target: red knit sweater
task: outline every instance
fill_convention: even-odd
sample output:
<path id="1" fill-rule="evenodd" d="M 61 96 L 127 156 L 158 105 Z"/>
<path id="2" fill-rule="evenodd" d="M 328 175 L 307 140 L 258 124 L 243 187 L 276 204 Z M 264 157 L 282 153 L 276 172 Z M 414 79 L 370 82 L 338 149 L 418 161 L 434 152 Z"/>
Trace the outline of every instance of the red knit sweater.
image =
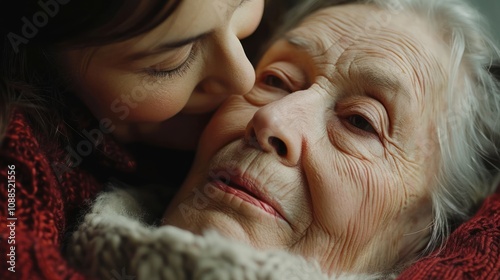
<path id="1" fill-rule="evenodd" d="M 85 279 L 69 266 L 61 254 L 61 249 L 65 234 L 79 212 L 104 186 L 102 181 L 82 167 L 77 166 L 59 173 L 59 178 L 52 168 L 65 163 L 68 151 L 34 135 L 24 116 L 16 111 L 10 124 L 0 152 L 0 279 Z M 450 238 L 444 250 L 418 262 L 404 272 L 399 279 L 500 279 L 500 194 L 496 194 L 488 199 L 474 218 L 457 229 Z M 127 172 L 134 170 L 135 163 L 111 141 L 107 141 L 100 148 L 103 155 L 102 160 L 97 160 L 94 164 Z M 9 204 L 9 193 L 12 197 L 15 192 L 15 205 Z M 15 188 L 8 184 L 9 179 L 15 182 Z"/>
<path id="2" fill-rule="evenodd" d="M 35 136 L 23 114 L 15 111 L 0 151 L 0 279 L 84 279 L 84 277 L 73 270 L 67 263 L 61 253 L 61 246 L 66 232 L 79 213 L 102 188 L 104 183 L 80 166 L 68 166 L 67 158 L 70 153 L 67 149 L 58 147 L 49 141 Z M 110 140 L 99 146 L 101 160 L 97 160 L 92 163 L 104 168 L 114 168 L 124 171 L 132 171 L 135 163 Z M 15 193 L 15 206 L 9 203 L 9 193 L 12 202 Z M 60 171 L 54 172 L 53 167 Z M 78 151 L 77 146 L 72 148 Z"/>
<path id="3" fill-rule="evenodd" d="M 488 198 L 483 204 L 481 208 L 472 219 L 462 225 L 452 233 L 443 250 L 435 253 L 430 256 L 419 261 L 402 273 L 398 279 L 448 279 L 452 280 L 459 279 L 496 280 L 500 279 L 500 189 L 497 189 L 497 193 Z"/>

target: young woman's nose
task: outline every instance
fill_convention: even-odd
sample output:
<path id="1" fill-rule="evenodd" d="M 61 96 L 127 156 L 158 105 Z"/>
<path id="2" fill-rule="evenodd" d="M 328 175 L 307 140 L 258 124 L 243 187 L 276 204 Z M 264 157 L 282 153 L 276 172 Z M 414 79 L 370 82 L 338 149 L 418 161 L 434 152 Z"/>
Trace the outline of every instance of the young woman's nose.
<path id="1" fill-rule="evenodd" d="M 246 128 L 245 137 L 246 142 L 267 152 L 276 154 L 284 164 L 290 166 L 294 166 L 298 164 L 302 153 L 303 146 L 307 141 L 307 134 L 312 131 L 314 125 L 310 120 L 315 111 L 320 107 L 313 104 L 316 101 L 307 99 L 307 93 L 302 92 L 298 92 L 266 105 L 256 112 Z"/>
<path id="2" fill-rule="evenodd" d="M 234 33 L 229 35 L 225 35 L 227 39 L 221 40 L 224 42 L 214 46 L 215 51 L 213 56 L 209 58 L 212 66 L 207 69 L 207 77 L 199 87 L 204 93 L 212 94 L 220 96 L 225 96 L 233 94 L 241 95 L 247 93 L 253 86 L 255 82 L 255 72 L 253 67 L 246 55 L 242 46 L 238 38 Z"/>

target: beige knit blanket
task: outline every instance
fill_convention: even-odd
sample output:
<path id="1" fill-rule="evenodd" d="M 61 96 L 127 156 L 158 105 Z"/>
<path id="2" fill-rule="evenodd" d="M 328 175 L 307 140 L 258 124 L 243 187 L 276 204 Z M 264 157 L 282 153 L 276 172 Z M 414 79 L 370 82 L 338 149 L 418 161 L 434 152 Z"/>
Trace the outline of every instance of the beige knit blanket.
<path id="1" fill-rule="evenodd" d="M 133 189 L 112 188 L 110 191 L 100 194 L 67 244 L 66 254 L 70 262 L 79 270 L 91 277 L 99 279 L 133 280 L 188 279 L 238 280 L 243 279 L 285 279 L 289 280 L 310 279 L 377 279 L 374 275 L 345 275 L 330 277 L 322 273 L 317 263 L 309 262 L 303 258 L 283 251 L 267 251 L 257 250 L 247 245 L 229 240 L 212 231 L 206 232 L 202 237 L 172 226 L 152 226 L 146 209 L 153 211 L 152 197 Z"/>

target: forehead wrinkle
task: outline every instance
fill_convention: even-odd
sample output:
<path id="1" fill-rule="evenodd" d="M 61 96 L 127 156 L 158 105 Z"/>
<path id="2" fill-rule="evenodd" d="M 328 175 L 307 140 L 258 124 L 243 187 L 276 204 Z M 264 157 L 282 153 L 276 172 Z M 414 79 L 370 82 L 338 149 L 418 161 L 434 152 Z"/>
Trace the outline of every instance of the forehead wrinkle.
<path id="1" fill-rule="evenodd" d="M 386 51 L 393 53 L 395 56 L 400 58 L 399 61 L 389 57 L 395 63 L 404 71 L 405 68 L 409 70 L 414 75 L 410 75 L 413 84 L 416 90 L 418 89 L 420 93 L 416 96 L 420 101 L 428 96 L 432 95 L 431 92 L 440 88 L 446 76 L 445 71 L 436 54 L 432 49 L 435 46 L 424 45 L 419 41 L 404 33 L 399 32 L 399 34 L 393 33 L 398 37 L 395 37 L 391 45 L 385 47 Z M 435 42 L 434 38 L 430 39 Z M 422 33 L 418 33 L 419 35 L 423 35 Z"/>
<path id="2" fill-rule="evenodd" d="M 337 49 L 345 49 L 355 41 L 358 34 L 363 32 L 362 25 L 346 11 L 340 10 L 336 11 L 332 16 L 330 9 L 325 9 L 317 12 L 305 19 L 303 23 L 293 30 L 289 32 L 286 37 L 290 43 L 308 52 L 312 55 L 320 55 L 324 54 L 335 47 Z M 310 27 L 315 25 L 314 32 L 311 32 Z"/>
<path id="3" fill-rule="evenodd" d="M 424 59 L 425 62 L 427 56 L 419 51 L 419 50 L 415 45 L 416 42 L 412 42 L 411 38 L 404 38 L 407 37 L 402 34 L 400 36 L 399 42 L 395 42 L 395 47 L 385 49 L 399 58 L 399 61 L 393 61 L 399 65 L 399 66 L 404 72 L 404 68 L 410 70 L 413 75 L 409 75 L 413 85 L 415 85 L 417 92 L 415 92 L 417 99 L 420 99 L 421 95 L 425 95 L 427 88 L 425 84 L 426 79 L 423 74 L 428 65 L 427 63 L 422 63 Z M 402 54 L 398 55 L 401 50 Z"/>

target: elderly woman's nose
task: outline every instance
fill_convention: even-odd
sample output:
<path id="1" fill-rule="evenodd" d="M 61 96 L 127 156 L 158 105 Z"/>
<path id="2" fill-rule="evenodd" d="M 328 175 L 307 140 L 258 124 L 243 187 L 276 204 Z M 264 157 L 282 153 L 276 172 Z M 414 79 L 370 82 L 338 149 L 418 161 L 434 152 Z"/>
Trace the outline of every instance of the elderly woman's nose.
<path id="1" fill-rule="evenodd" d="M 246 130 L 245 137 L 246 142 L 268 153 L 274 153 L 286 166 L 294 166 L 298 163 L 301 154 L 302 136 L 303 129 L 297 123 L 296 116 L 291 115 L 286 109 L 286 107 L 276 106 L 269 105 L 262 108 L 257 111 L 248 125 Z"/>
<path id="2" fill-rule="evenodd" d="M 211 58 L 211 66 L 208 70 L 208 77 L 204 82 L 202 89 L 207 93 L 219 95 L 228 95 L 235 94 L 240 95 L 249 92 L 255 82 L 255 70 L 247 57 L 241 44 L 238 38 L 234 35 L 230 35 L 221 44 L 216 46 L 217 50 Z"/>

